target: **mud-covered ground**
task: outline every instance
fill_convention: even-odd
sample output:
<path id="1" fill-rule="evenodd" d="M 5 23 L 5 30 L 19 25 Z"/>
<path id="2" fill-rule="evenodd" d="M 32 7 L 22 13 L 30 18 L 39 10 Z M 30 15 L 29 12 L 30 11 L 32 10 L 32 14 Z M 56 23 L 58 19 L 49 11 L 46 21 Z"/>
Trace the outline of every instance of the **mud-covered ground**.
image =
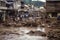
<path id="1" fill-rule="evenodd" d="M 47 38 L 45 34 L 43 33 L 45 32 L 44 29 L 45 28 L 39 29 L 39 27 L 34 28 L 36 27 L 0 27 L 0 40 L 47 40 Z M 33 31 L 34 31 L 34 32 L 33 33 Z M 41 31 L 42 31 L 42 32 L 41 33 Z M 42 35 L 43 35 L 43 36 L 42 37 Z"/>

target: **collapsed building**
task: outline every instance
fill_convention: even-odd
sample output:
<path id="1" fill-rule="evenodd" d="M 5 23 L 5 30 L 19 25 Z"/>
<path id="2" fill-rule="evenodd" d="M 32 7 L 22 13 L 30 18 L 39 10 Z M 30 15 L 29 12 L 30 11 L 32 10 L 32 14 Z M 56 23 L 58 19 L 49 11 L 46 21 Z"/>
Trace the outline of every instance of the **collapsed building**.
<path id="1" fill-rule="evenodd" d="M 6 21 L 6 19 L 8 16 L 15 16 L 18 13 L 18 9 L 20 9 L 20 8 L 18 8 L 21 5 L 21 9 L 24 9 L 24 2 L 22 2 L 18 0 L 0 0 L 0 11 L 1 13 L 0 14 L 1 14 L 1 18 L 0 19 L 4 21 Z M 17 6 L 19 6 L 17 7 Z M 2 18 L 2 17 L 4 17 Z"/>
<path id="2" fill-rule="evenodd" d="M 28 5 L 25 5 L 25 3 L 23 1 L 20 1 L 20 0 L 1 0 L 0 2 L 1 2 L 0 9 L 2 11 L 0 12 L 1 18 L 0 19 L 2 22 L 6 23 L 7 25 L 8 23 L 14 24 L 20 22 L 20 23 L 23 22 L 23 24 L 26 24 L 27 21 L 27 25 L 30 22 L 31 25 L 34 22 L 38 21 L 36 19 L 40 20 L 41 17 L 43 16 L 41 13 L 42 13 L 40 10 L 42 10 L 43 11 L 44 9 L 43 10 L 36 7 L 33 7 L 33 8 L 31 6 L 30 7 Z M 37 22 L 37 23 L 39 23 Z M 40 15 L 41 14 L 41 15 Z M 30 18 L 29 17 L 30 17 Z M 24 23 L 25 22 L 25 23 Z M 20 24 L 19 25 L 20 25 Z"/>
<path id="3" fill-rule="evenodd" d="M 0 0 L 0 11 L 1 11 L 1 13 L 0 14 L 1 14 L 1 17 L 4 22 L 6 18 L 5 17 L 6 17 L 7 12 L 5 11 L 12 10 L 12 9 L 9 8 L 11 6 L 8 4 L 8 1 L 5 0 Z M 13 1 L 11 1 L 12 3 Z M 1 13 L 2 13 L 2 14 Z M 3 18 L 2 17 L 3 17 Z"/>
<path id="4" fill-rule="evenodd" d="M 53 21 L 49 24 L 51 24 L 49 28 L 46 29 L 48 30 L 47 33 L 48 40 L 60 40 L 60 36 L 59 38 L 60 34 L 60 30 L 59 32 L 60 28 L 60 1 L 58 0 L 47 0 L 46 4 L 46 8 L 47 12 L 46 10 L 48 17 L 49 15 L 52 20 Z M 54 22 L 54 20 L 55 20 L 55 21 Z"/>

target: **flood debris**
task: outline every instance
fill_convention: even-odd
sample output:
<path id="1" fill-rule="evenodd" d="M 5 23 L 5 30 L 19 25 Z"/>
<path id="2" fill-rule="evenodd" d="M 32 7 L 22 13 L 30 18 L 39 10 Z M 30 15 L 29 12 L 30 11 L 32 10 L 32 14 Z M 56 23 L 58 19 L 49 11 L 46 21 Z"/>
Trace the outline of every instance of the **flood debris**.
<path id="1" fill-rule="evenodd" d="M 13 34 L 20 35 L 20 34 L 15 32 L 9 31 L 2 31 L 1 30 L 0 35 L 6 35 Z"/>
<path id="2" fill-rule="evenodd" d="M 32 36 L 45 36 L 46 38 L 46 34 L 44 32 L 38 31 L 31 31 L 28 33 L 26 33 Z"/>
<path id="3" fill-rule="evenodd" d="M 51 30 L 49 31 L 47 37 L 48 35 L 48 40 L 60 40 L 60 30 Z"/>

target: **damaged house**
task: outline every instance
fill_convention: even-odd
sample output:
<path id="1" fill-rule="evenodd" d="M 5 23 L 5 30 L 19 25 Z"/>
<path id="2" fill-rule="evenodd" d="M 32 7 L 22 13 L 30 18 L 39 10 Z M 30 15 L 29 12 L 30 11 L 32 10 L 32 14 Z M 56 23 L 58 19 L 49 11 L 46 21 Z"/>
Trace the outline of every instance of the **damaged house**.
<path id="1" fill-rule="evenodd" d="M 46 3 L 46 10 L 48 11 L 46 11 L 49 16 L 52 17 L 56 17 L 60 16 L 60 1 L 58 0 L 47 0 Z"/>

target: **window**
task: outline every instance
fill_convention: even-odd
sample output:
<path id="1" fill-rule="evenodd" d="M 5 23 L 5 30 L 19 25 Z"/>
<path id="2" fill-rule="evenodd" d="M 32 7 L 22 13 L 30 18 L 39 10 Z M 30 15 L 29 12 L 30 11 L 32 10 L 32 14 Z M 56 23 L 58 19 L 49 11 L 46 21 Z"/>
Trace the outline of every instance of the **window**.
<path id="1" fill-rule="evenodd" d="M 1 1 L 0 1 L 0 6 L 7 6 L 5 4 L 5 2 Z M 4 4 L 5 5 L 3 5 L 3 4 Z"/>
<path id="2" fill-rule="evenodd" d="M 57 17 L 57 13 L 55 12 L 53 12 L 52 15 L 52 17 Z"/>

